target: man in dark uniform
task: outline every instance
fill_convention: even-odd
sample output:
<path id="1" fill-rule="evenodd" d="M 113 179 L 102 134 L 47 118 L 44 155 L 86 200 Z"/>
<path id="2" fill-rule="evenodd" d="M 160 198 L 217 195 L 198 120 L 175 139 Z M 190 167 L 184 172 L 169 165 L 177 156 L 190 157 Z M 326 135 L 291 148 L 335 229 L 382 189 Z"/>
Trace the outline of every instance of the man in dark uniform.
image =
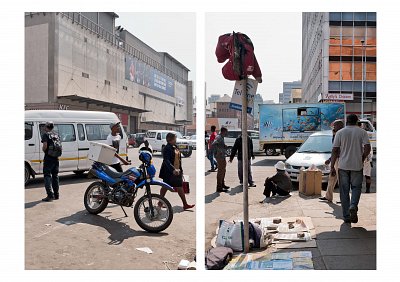
<path id="1" fill-rule="evenodd" d="M 49 147 L 54 145 L 54 142 L 51 137 L 53 133 L 54 126 L 53 122 L 46 122 L 45 126 L 44 128 L 45 132 L 42 136 L 41 142 L 43 143 L 42 149 L 45 154 L 44 158 L 43 167 L 44 178 L 45 184 L 45 188 L 47 193 L 47 197 L 42 199 L 42 201 L 49 202 L 53 200 L 59 200 L 59 179 L 58 175 L 59 171 L 59 161 L 58 157 L 51 156 L 47 153 L 49 153 Z"/>

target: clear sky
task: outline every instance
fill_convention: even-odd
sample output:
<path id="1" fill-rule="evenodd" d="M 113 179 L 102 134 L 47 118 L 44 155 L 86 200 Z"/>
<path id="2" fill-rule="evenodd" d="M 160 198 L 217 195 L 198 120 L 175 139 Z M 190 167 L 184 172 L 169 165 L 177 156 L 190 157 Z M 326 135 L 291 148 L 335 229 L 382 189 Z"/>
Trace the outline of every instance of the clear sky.
<path id="1" fill-rule="evenodd" d="M 302 24 L 301 13 L 207 13 L 205 21 L 206 22 L 205 59 L 207 96 L 214 94 L 227 94 L 232 95 L 234 82 L 224 79 L 221 70 L 224 65 L 217 62 L 215 51 L 216 44 L 219 36 L 233 31 L 247 34 L 253 42 L 255 49 L 255 53 L 263 75 L 263 82 L 258 87 L 257 92 L 261 94 L 264 100 L 275 100 L 277 103 L 279 99 L 279 93 L 282 92 L 282 82 L 287 81 L 295 81 L 301 79 L 301 48 Z"/>
<path id="2" fill-rule="evenodd" d="M 184 65 L 190 70 L 189 75 L 189 80 L 194 80 L 196 71 L 195 67 L 196 57 L 196 17 L 195 13 L 171 13 L 167 12 L 159 13 L 151 13 L 145 12 L 133 13 L 115 12 L 120 16 L 116 21 L 116 26 L 120 25 L 158 52 L 167 52 Z"/>

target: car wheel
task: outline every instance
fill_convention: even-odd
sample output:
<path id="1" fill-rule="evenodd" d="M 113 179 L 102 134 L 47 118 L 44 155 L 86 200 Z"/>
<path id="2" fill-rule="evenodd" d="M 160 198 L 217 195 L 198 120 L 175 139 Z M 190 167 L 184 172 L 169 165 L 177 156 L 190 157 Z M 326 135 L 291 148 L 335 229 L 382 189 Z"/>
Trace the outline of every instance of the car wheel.
<path id="1" fill-rule="evenodd" d="M 265 152 L 267 156 L 274 156 L 276 154 L 276 150 L 274 149 L 266 149 Z"/>
<path id="2" fill-rule="evenodd" d="M 31 172 L 29 166 L 30 165 L 25 164 L 25 172 L 24 170 L 25 178 L 25 184 L 26 186 L 29 182 L 30 176 L 31 176 Z"/>
<path id="3" fill-rule="evenodd" d="M 232 151 L 232 147 L 228 147 L 226 150 L 226 156 L 230 156 Z"/>

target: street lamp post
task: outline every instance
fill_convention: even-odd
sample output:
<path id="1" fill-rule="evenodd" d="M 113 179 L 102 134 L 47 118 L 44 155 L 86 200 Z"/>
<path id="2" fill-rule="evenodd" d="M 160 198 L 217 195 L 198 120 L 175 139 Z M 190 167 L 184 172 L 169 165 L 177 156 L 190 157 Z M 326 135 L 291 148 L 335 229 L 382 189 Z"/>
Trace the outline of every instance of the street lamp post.
<path id="1" fill-rule="evenodd" d="M 361 117 L 363 120 L 364 116 L 364 58 L 365 40 L 361 40 L 362 48 L 362 79 L 361 96 Z"/>

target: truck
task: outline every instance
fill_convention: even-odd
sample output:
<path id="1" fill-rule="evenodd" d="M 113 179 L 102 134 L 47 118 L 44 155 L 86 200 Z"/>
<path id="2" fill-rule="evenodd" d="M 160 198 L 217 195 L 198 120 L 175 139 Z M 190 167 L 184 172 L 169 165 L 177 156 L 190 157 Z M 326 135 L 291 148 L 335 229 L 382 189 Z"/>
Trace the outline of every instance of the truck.
<path id="1" fill-rule="evenodd" d="M 313 104 L 307 103 L 302 103 L 298 104 L 294 103 L 292 104 L 263 104 L 259 106 L 259 118 L 260 124 L 259 129 L 260 147 L 267 155 L 271 155 L 275 154 L 277 149 L 288 158 L 292 155 L 303 142 L 313 133 L 325 130 L 331 130 L 331 123 L 337 119 L 345 119 L 345 107 L 344 103 L 317 103 Z"/>

